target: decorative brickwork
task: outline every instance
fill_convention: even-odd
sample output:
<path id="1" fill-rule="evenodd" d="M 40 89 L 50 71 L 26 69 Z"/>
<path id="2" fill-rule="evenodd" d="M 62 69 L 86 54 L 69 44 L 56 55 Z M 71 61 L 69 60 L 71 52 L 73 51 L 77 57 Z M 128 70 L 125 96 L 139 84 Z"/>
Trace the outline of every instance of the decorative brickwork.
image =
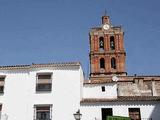
<path id="1" fill-rule="evenodd" d="M 99 75 L 101 76 L 102 74 L 106 76 L 111 76 L 115 74 L 118 75 L 126 75 L 125 67 L 125 63 L 126 53 L 125 53 L 123 37 L 124 33 L 120 26 L 112 26 L 110 22 L 109 16 L 103 16 L 102 19 L 102 24 L 100 27 L 92 28 L 89 35 L 90 35 L 90 77 L 99 76 Z M 103 68 L 100 67 L 101 65 L 100 59 L 102 59 L 102 57 L 105 61 L 105 67 Z M 104 25 L 106 25 L 106 23 L 108 27 L 105 28 Z M 112 60 L 115 59 L 114 61 Z"/>

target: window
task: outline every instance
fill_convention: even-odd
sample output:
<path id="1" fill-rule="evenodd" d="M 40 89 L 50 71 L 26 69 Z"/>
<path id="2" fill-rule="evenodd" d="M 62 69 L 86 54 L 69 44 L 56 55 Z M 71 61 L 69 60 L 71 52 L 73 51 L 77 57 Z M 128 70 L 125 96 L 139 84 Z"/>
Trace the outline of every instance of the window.
<path id="1" fill-rule="evenodd" d="M 34 120 L 51 120 L 52 118 L 52 105 L 35 105 L 34 110 Z"/>
<path id="2" fill-rule="evenodd" d="M 102 88 L 102 92 L 105 92 L 105 86 L 100 87 Z"/>
<path id="3" fill-rule="evenodd" d="M 102 120 L 106 120 L 107 116 L 112 116 L 113 115 L 112 110 L 112 108 L 103 108 L 101 109 L 102 115 Z"/>
<path id="4" fill-rule="evenodd" d="M 111 36 L 110 39 L 110 46 L 111 50 L 115 50 L 115 43 L 114 36 Z"/>
<path id="5" fill-rule="evenodd" d="M 111 58 L 111 68 L 116 69 L 116 59 L 115 58 Z"/>
<path id="6" fill-rule="evenodd" d="M 0 93 L 4 93 L 4 83 L 5 77 L 3 76 L 1 77 L 0 75 Z"/>
<path id="7" fill-rule="evenodd" d="M 132 120 L 141 120 L 140 113 L 140 108 L 129 108 L 129 116 L 131 119 Z"/>
<path id="8" fill-rule="evenodd" d="M 105 62 L 104 58 L 101 58 L 100 61 L 100 69 L 105 69 Z"/>
<path id="9" fill-rule="evenodd" d="M 100 50 L 104 50 L 104 39 L 105 38 L 101 37 L 99 39 L 99 48 Z"/>
<path id="10" fill-rule="evenodd" d="M 43 73 L 41 74 L 37 74 L 37 80 L 36 87 L 36 91 L 51 91 L 52 85 L 52 74 L 50 73 Z"/>

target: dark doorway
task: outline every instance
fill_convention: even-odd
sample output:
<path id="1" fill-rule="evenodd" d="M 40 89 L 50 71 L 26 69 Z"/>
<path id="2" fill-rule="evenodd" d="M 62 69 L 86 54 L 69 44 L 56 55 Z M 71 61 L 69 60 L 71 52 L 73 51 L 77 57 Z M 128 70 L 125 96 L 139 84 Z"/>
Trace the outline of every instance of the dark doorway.
<path id="1" fill-rule="evenodd" d="M 102 115 L 102 120 L 108 120 L 106 119 L 107 117 L 108 116 L 112 116 L 113 115 L 112 110 L 112 108 L 103 108 L 101 109 Z"/>

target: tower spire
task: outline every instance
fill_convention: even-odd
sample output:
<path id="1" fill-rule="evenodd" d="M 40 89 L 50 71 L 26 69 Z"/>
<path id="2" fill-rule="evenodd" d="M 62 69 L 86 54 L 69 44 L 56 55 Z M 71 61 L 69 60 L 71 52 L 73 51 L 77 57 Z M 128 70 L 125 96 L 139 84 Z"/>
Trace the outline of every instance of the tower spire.
<path id="1" fill-rule="evenodd" d="M 105 8 L 104 15 L 105 17 L 107 14 L 107 10 Z"/>
<path id="2" fill-rule="evenodd" d="M 126 75 L 125 66 L 125 61 L 126 55 L 124 47 L 124 36 L 123 30 L 119 27 L 116 26 L 112 27 L 111 26 L 110 20 L 108 15 L 106 15 L 106 10 L 104 16 L 102 16 L 102 29 L 96 28 L 95 28 L 90 31 L 90 35 L 89 39 L 90 43 L 90 53 L 89 58 L 90 56 L 90 77 L 92 80 L 96 78 L 100 78 L 106 76 L 120 75 L 121 76 Z M 104 27 L 107 26 L 109 27 Z"/>
<path id="3" fill-rule="evenodd" d="M 109 24 L 110 23 L 109 18 L 109 16 L 107 14 L 107 10 L 105 8 L 104 15 L 102 17 L 102 24 Z"/>

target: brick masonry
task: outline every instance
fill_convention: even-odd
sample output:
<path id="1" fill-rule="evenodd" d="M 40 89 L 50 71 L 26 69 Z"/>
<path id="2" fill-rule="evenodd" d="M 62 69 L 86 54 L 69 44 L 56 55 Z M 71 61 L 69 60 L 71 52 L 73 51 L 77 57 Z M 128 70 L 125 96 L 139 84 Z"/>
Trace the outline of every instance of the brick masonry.
<path id="1" fill-rule="evenodd" d="M 124 47 L 124 36 L 123 38 L 124 33 L 121 27 L 119 26 L 115 26 L 113 27 L 110 22 L 109 17 L 110 16 L 103 16 L 102 19 L 102 26 L 100 27 L 92 28 L 92 30 L 90 32 L 90 70 L 91 76 L 94 76 L 98 74 L 103 74 L 110 75 L 114 74 L 123 75 L 125 72 L 126 74 L 125 67 L 125 61 L 126 55 Z M 101 37 L 103 37 L 104 41 L 104 50 L 100 50 L 99 44 L 100 38 Z M 113 50 L 111 49 L 110 42 L 111 36 L 114 37 L 115 49 Z M 105 67 L 104 69 L 100 69 L 100 59 L 103 58 L 104 58 L 105 62 Z M 114 70 L 111 66 L 111 58 L 115 58 L 116 62 L 116 67 Z M 101 27 L 105 24 L 109 24 L 110 28 L 107 30 L 103 29 L 103 27 Z"/>

